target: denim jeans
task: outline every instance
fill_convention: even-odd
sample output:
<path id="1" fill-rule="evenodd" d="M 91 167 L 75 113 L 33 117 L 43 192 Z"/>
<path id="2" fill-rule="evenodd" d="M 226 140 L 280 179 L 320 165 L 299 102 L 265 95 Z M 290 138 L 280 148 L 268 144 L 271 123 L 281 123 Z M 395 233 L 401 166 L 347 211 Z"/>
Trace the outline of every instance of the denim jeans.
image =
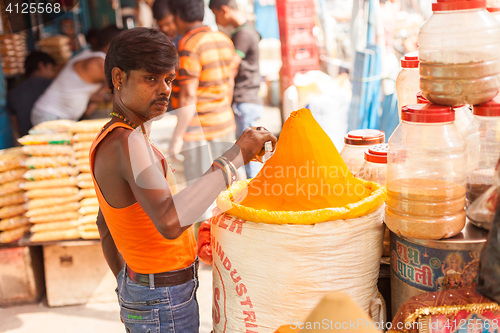
<path id="1" fill-rule="evenodd" d="M 117 278 L 118 285 L 117 292 L 120 309 L 120 313 L 121 319 L 125 326 L 127 333 L 199 333 L 199 311 L 196 296 L 196 291 L 198 287 L 198 282 L 197 277 L 181 285 L 170 287 L 160 287 L 152 288 L 140 285 L 133 282 L 129 279 L 124 267 L 120 272 Z"/>
<path id="2" fill-rule="evenodd" d="M 257 122 L 260 118 L 263 110 L 263 106 L 258 104 L 246 103 L 233 103 L 232 108 L 234 113 L 236 126 L 236 135 L 238 139 L 245 129 L 251 126 L 258 126 Z M 249 179 L 255 177 L 262 167 L 262 164 L 258 162 L 251 162 L 245 166 L 245 170 Z"/>

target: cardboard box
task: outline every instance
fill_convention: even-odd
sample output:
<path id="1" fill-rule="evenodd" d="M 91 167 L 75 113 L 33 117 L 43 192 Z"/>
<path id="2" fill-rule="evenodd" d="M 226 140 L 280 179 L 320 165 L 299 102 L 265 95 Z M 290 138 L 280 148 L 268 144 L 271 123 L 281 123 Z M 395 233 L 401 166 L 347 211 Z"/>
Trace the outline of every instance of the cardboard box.
<path id="1" fill-rule="evenodd" d="M 47 298 L 47 302 L 49 306 L 59 306 L 81 304 L 97 302 L 105 302 L 116 301 L 117 297 L 115 291 L 117 284 L 116 279 L 107 264 L 105 259 L 99 242 L 77 241 L 48 245 L 44 245 L 43 250 L 44 254 L 45 274 Z"/>
<path id="2" fill-rule="evenodd" d="M 38 302 L 43 294 L 44 290 L 43 260 L 41 247 L 17 247 L 13 248 L 0 249 L 0 306 L 7 306 Z"/>

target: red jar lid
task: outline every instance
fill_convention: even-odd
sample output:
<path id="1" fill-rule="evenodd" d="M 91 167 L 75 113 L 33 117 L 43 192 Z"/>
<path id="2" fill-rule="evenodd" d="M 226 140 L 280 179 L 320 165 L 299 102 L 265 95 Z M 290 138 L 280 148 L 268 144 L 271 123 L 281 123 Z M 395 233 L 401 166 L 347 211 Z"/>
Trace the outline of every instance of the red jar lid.
<path id="1" fill-rule="evenodd" d="M 498 94 L 494 99 L 484 103 L 478 105 L 474 105 L 473 108 L 473 114 L 479 116 L 492 116 L 490 117 L 500 116 L 500 97 Z"/>
<path id="2" fill-rule="evenodd" d="M 417 104 L 426 104 L 430 103 L 430 101 L 426 99 L 423 95 L 421 91 L 419 91 L 416 96 L 417 100 Z"/>
<path id="3" fill-rule="evenodd" d="M 403 106 L 402 109 L 401 119 L 405 121 L 416 123 L 436 123 L 451 122 L 455 120 L 455 113 L 452 107 L 433 104 L 416 104 L 412 105 Z"/>
<path id="4" fill-rule="evenodd" d="M 354 130 L 349 132 L 345 135 L 344 142 L 351 145 L 372 145 L 377 144 L 384 143 L 385 139 L 385 134 L 382 130 L 366 129 L 361 129 L 359 130 Z"/>
<path id="5" fill-rule="evenodd" d="M 419 63 L 418 52 L 419 51 L 415 51 L 407 54 L 402 58 L 401 59 L 401 67 L 404 68 L 418 68 Z"/>
<path id="6" fill-rule="evenodd" d="M 434 12 L 439 11 L 466 10 L 469 9 L 473 9 L 486 8 L 486 0 L 436 0 L 438 1 L 432 4 L 432 9 Z"/>
<path id="7" fill-rule="evenodd" d="M 490 12 L 500 12 L 500 7 L 487 7 L 486 9 Z"/>
<path id="8" fill-rule="evenodd" d="M 366 151 L 365 150 L 364 156 L 366 161 L 375 163 L 386 164 L 387 162 L 387 154 L 389 149 L 389 145 L 386 143 L 382 144 L 378 144 L 371 147 Z"/>

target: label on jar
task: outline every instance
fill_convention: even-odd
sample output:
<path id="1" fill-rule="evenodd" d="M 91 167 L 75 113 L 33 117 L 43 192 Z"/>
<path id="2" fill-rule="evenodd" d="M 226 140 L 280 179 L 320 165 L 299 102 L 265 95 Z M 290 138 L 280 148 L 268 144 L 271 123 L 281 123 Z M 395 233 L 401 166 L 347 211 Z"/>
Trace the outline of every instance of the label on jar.
<path id="1" fill-rule="evenodd" d="M 394 274 L 401 280 L 411 286 L 424 291 L 431 291 L 455 289 L 475 286 L 479 262 L 474 251 L 460 251 L 430 248 L 412 243 L 391 233 L 391 268 Z"/>

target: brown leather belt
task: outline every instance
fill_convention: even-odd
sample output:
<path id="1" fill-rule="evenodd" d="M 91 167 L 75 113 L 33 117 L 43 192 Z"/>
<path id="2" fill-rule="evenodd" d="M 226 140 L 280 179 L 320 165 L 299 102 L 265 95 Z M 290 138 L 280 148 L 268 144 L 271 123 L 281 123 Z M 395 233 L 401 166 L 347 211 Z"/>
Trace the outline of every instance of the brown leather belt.
<path id="1" fill-rule="evenodd" d="M 183 269 L 161 273 L 151 274 L 147 274 L 137 273 L 130 269 L 128 265 L 126 267 L 127 273 L 131 281 L 137 284 L 151 288 L 156 287 L 170 287 L 180 285 L 185 283 L 193 279 L 198 276 L 198 258 L 191 265 Z"/>

